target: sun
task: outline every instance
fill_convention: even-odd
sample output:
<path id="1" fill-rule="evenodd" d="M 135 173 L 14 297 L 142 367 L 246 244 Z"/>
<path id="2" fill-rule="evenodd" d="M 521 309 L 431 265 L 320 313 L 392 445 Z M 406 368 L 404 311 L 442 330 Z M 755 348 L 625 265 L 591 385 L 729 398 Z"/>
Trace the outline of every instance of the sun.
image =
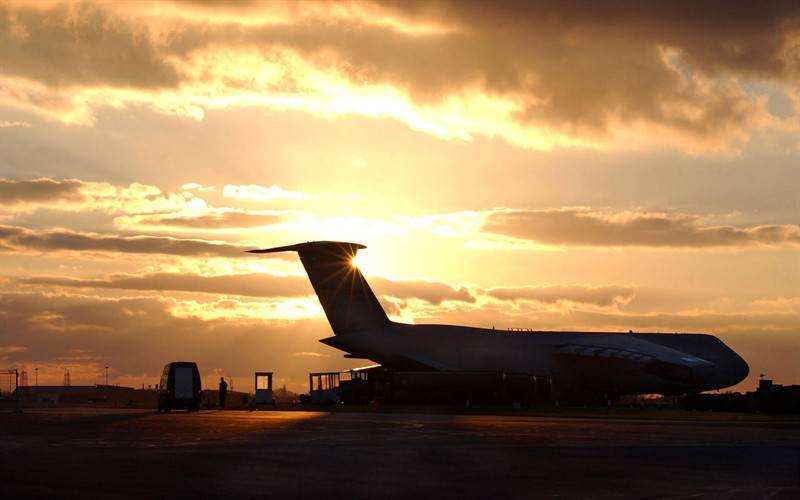
<path id="1" fill-rule="evenodd" d="M 366 272 L 366 268 L 367 268 L 369 264 L 367 256 L 364 254 L 358 254 L 351 259 L 351 266 L 358 269 L 363 272 Z"/>

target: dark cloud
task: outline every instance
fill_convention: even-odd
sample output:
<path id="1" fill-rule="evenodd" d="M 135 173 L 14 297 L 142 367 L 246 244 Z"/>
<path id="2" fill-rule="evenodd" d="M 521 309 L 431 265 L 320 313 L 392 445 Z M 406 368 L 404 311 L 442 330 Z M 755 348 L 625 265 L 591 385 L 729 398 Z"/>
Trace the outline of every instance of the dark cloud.
<path id="1" fill-rule="evenodd" d="M 474 30 L 437 35 L 415 36 L 377 26 L 355 25 L 343 21 L 276 26 L 246 29 L 191 27 L 173 37 L 169 50 L 187 54 L 203 46 L 205 37 L 216 38 L 218 42 L 234 45 L 254 44 L 266 47 L 287 47 L 303 54 L 304 58 L 320 66 L 328 66 L 345 74 L 354 84 L 385 83 L 405 89 L 420 104 L 437 104 L 453 94 L 484 92 L 509 98 L 521 106 L 516 118 L 518 122 L 547 124 L 570 133 L 594 133 L 605 128 L 609 118 L 644 119 L 702 134 L 739 125 L 751 111 L 747 102 L 729 86 L 717 85 L 713 95 L 682 79 L 680 74 L 665 65 L 660 50 L 653 44 L 632 44 L 615 36 L 578 41 L 568 39 L 562 27 L 531 20 L 527 26 L 503 32 Z M 339 56 L 335 63 L 331 63 L 330 52 Z M 687 107 L 700 109 L 687 112 Z"/>
<path id="2" fill-rule="evenodd" d="M 725 1 L 723 9 L 717 0 L 681 0 L 669 2 L 639 2 L 635 0 L 617 0 L 609 2 L 589 2 L 581 0 L 554 2 L 543 0 L 514 0 L 488 5 L 480 0 L 415 2 L 376 0 L 380 4 L 417 20 L 433 20 L 457 24 L 471 31 L 490 33 L 514 32 L 538 26 L 562 29 L 565 40 L 591 34 L 602 42 L 613 34 L 620 41 L 678 48 L 691 62 L 707 72 L 731 71 L 781 78 L 791 76 L 797 61 L 785 58 L 782 50 L 794 48 L 791 35 L 797 34 L 800 5 L 793 0 L 779 0 L 765 4 L 739 0 Z"/>
<path id="3" fill-rule="evenodd" d="M 282 51 L 293 51 L 318 67 L 335 70 L 357 84 L 390 84 L 407 90 L 418 103 L 442 103 L 450 96 L 484 92 L 508 98 L 521 106 L 515 117 L 521 123 L 546 126 L 568 135 L 597 137 L 612 124 L 655 123 L 693 136 L 729 139 L 728 135 L 748 126 L 755 113 L 755 103 L 741 91 L 738 78 L 793 82 L 798 76 L 797 40 L 800 35 L 798 2 L 726 2 L 723 9 L 718 2 L 637 2 L 632 0 L 601 3 L 526 1 L 487 4 L 479 1 L 379 2 L 374 7 L 396 13 L 401 19 L 430 22 L 450 29 L 440 32 L 410 33 L 363 19 L 321 18 L 324 2 L 305 14 L 302 8 L 286 8 L 298 16 L 293 23 L 257 24 L 162 20 L 157 32 L 132 16 L 119 14 L 110 7 L 76 4 L 49 9 L 17 7 L 0 18 L 0 59 L 5 73 L 26 76 L 50 85 L 111 85 L 121 87 L 173 86 L 190 82 L 190 72 L 181 72 L 172 65 L 204 50 L 222 47 L 260 50 L 266 60 L 280 60 Z M 296 75 L 288 74 L 275 88 L 297 88 Z M 232 88 L 249 84 L 249 80 L 224 79 Z M 246 17 L 249 3 L 230 11 Z"/>
<path id="4" fill-rule="evenodd" d="M 49 8 L 33 5 L 0 5 L 0 73 L 30 78 L 50 86 L 95 85 L 109 85 L 123 87 L 157 88 L 177 85 L 179 78 L 175 68 L 156 47 L 150 30 L 146 24 L 114 15 L 101 6 L 88 3 L 66 3 Z"/>
<path id="5" fill-rule="evenodd" d="M 160 254 L 192 257 L 213 256 L 235 258 L 244 258 L 252 255 L 244 252 L 253 247 L 223 243 L 217 243 L 195 239 L 183 239 L 168 237 L 144 236 L 127 236 L 77 232 L 65 229 L 37 230 L 15 226 L 0 226 L 0 249 L 12 249 L 19 252 L 50 252 L 61 251 L 122 253 L 129 254 Z"/>
<path id="6" fill-rule="evenodd" d="M 533 301 L 548 304 L 554 304 L 562 302 L 568 302 L 586 304 L 602 307 L 608 307 L 629 302 L 633 297 L 635 292 L 632 286 L 614 285 L 593 286 L 583 285 L 552 285 L 554 286 L 495 287 L 485 290 L 486 294 L 497 299 L 516 302 L 521 301 Z"/>
<path id="7" fill-rule="evenodd" d="M 800 245 L 800 225 L 765 225 L 746 227 L 722 226 L 703 226 L 696 216 L 626 213 L 611 215 L 577 209 L 549 210 L 507 210 L 495 212 L 489 215 L 483 229 L 488 232 L 554 245 L 599 246 L 698 247 L 736 247 L 758 245 Z"/>
<path id="8" fill-rule="evenodd" d="M 75 179 L 57 180 L 43 178 L 28 180 L 18 180 L 0 179 L 0 205 L 6 205 L 29 202 L 51 202 L 61 200 L 82 200 L 83 197 L 80 192 L 85 183 Z"/>
<path id="9" fill-rule="evenodd" d="M 137 223 L 146 225 L 180 227 L 203 229 L 246 228 L 266 226 L 280 223 L 285 218 L 281 215 L 228 211 L 192 216 L 152 216 L 137 218 Z"/>
<path id="10" fill-rule="evenodd" d="M 523 106 L 516 118 L 524 122 L 546 123 L 574 134 L 605 129 L 610 119 L 650 121 L 702 136 L 722 133 L 744 124 L 754 109 L 729 76 L 791 80 L 797 75 L 797 56 L 792 54 L 798 30 L 796 2 L 779 2 L 767 9 L 752 3 L 739 3 L 722 13 L 717 2 L 655 4 L 630 1 L 599 4 L 525 1 L 488 5 L 484 2 L 405 2 L 381 4 L 405 16 L 457 29 L 443 33 L 419 35 L 358 22 L 306 20 L 294 24 L 239 29 L 229 25 L 223 28 L 191 27 L 171 38 L 172 50 L 189 52 L 204 44 L 203 39 L 213 38 L 222 43 L 288 47 L 303 53 L 310 61 L 334 66 L 357 83 L 388 83 L 404 87 L 420 102 L 438 102 L 452 94 L 479 90 L 508 97 Z M 696 72 L 710 78 L 702 83 L 693 78 Z M 330 52 L 340 55 L 340 61 L 331 63 Z M 671 59 L 663 49 L 673 49 L 677 55 Z"/>

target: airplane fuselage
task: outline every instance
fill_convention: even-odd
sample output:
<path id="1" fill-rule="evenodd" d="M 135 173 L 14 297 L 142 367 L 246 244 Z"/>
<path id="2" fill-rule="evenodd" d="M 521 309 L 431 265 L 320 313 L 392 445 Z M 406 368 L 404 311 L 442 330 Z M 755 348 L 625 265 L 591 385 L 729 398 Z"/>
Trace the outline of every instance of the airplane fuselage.
<path id="1" fill-rule="evenodd" d="M 322 340 L 322 342 L 350 353 L 354 357 L 369 359 L 388 368 L 454 371 L 502 371 L 551 377 L 562 384 L 580 386 L 590 390 L 626 394 L 666 393 L 675 394 L 713 390 L 734 385 L 746 377 L 749 369 L 743 359 L 714 336 L 703 334 L 678 334 L 583 332 L 513 331 L 446 325 L 414 325 L 393 323 L 386 328 L 351 333 Z"/>

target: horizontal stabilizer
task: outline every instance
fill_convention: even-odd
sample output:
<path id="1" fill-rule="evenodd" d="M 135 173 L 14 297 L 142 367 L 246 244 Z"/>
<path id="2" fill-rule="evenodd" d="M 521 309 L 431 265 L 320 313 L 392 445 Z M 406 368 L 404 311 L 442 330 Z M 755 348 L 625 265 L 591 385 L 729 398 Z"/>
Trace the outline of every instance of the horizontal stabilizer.
<path id="1" fill-rule="evenodd" d="M 256 253 L 260 254 L 267 253 L 274 253 L 290 251 L 295 251 L 299 252 L 304 251 L 324 250 L 329 249 L 333 250 L 338 249 L 344 250 L 354 256 L 357 251 L 367 247 L 357 243 L 330 241 L 313 241 L 308 242 L 276 247 L 265 249 L 256 249 L 246 251 L 249 253 Z"/>

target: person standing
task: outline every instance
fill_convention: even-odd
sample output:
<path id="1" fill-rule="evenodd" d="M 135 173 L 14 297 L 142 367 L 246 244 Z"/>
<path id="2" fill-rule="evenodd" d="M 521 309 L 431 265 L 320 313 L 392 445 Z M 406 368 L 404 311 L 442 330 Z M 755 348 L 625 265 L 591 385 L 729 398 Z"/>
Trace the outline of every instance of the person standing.
<path id="1" fill-rule="evenodd" d="M 219 405 L 221 410 L 225 410 L 225 404 L 227 393 L 227 389 L 228 385 L 225 381 L 223 376 L 222 378 L 221 376 L 219 386 Z"/>

